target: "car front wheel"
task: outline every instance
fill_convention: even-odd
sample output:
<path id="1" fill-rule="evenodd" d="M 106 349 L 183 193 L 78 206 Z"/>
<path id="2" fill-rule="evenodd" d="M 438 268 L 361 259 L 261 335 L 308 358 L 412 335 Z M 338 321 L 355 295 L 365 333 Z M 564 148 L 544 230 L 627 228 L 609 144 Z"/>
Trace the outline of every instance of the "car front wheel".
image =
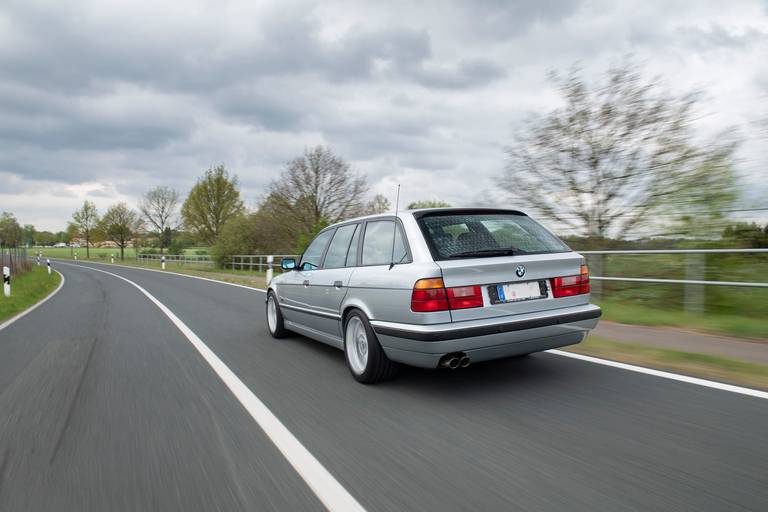
<path id="1" fill-rule="evenodd" d="M 398 373 L 398 365 L 387 358 L 366 316 L 360 311 L 355 310 L 346 318 L 344 333 L 344 349 L 347 365 L 354 378 L 359 382 L 369 384 L 391 379 Z"/>
<path id="2" fill-rule="evenodd" d="M 287 331 L 284 326 L 284 322 L 276 294 L 271 290 L 267 294 L 266 309 L 266 313 L 268 328 L 271 335 L 275 338 L 282 338 L 287 335 Z"/>

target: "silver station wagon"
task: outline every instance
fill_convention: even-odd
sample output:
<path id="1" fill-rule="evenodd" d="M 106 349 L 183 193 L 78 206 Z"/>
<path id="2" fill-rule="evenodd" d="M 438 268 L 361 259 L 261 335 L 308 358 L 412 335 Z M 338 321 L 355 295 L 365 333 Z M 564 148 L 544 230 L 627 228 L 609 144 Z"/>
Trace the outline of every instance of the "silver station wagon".
<path id="1" fill-rule="evenodd" d="M 394 377 L 399 363 L 428 368 L 442 367 L 454 369 L 481 361 L 516 356 L 579 343 L 597 323 L 602 310 L 589 302 L 590 283 L 584 258 L 524 213 L 512 210 L 440 208 L 408 211 L 353 219 L 326 228 L 312 241 L 298 263 L 292 259 L 281 260 L 282 273 L 269 282 L 266 305 L 267 323 L 272 336 L 279 338 L 293 331 L 342 349 L 353 377 L 362 383 L 371 383 Z"/>

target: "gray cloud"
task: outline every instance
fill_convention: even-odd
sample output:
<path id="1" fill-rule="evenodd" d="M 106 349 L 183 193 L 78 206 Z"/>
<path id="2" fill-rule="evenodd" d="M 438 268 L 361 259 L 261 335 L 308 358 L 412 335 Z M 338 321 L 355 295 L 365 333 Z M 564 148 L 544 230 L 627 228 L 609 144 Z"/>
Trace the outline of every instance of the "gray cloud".
<path id="1" fill-rule="evenodd" d="M 288 160 L 313 144 L 328 144 L 368 175 L 373 191 L 389 193 L 396 181 L 404 183 L 404 200 L 418 199 L 424 188 L 456 204 L 477 204 L 481 195 L 491 201 L 504 201 L 494 184 L 504 164 L 503 146 L 528 112 L 544 112 L 559 103 L 545 79 L 546 70 L 566 68 L 579 59 L 588 71 L 600 72 L 609 61 L 631 51 L 648 64 L 649 72 L 665 75 L 675 88 L 704 87 L 714 100 L 703 130 L 755 121 L 755 102 L 764 101 L 768 79 L 754 64 L 765 51 L 768 24 L 761 3 L 723 11 L 719 2 L 643 1 L 619 5 L 607 0 L 534 2 L 498 0 L 436 2 L 284 2 L 262 5 L 244 0 L 225 2 L 156 2 L 137 0 L 128 6 L 104 2 L 34 2 L 10 0 L 0 4 L 0 174 L 13 184 L 0 191 L 0 202 L 11 205 L 25 222 L 63 224 L 76 204 L 89 196 L 102 206 L 116 200 L 134 201 L 151 185 L 170 185 L 185 193 L 209 165 L 222 162 L 240 176 L 246 200 L 252 205 Z M 765 163 L 766 157 L 749 144 L 747 157 Z M 760 190 L 759 178 L 745 188 Z"/>

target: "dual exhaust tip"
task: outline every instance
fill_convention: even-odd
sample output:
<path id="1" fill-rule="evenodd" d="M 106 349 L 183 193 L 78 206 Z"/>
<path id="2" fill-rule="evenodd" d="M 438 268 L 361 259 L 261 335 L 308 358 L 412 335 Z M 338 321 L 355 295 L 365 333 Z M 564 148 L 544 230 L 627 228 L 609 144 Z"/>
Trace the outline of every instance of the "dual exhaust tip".
<path id="1" fill-rule="evenodd" d="M 439 366 L 443 368 L 447 368 L 453 370 L 459 368 L 465 368 L 469 366 L 471 362 L 469 356 L 462 352 L 458 353 L 447 354 L 440 359 Z"/>

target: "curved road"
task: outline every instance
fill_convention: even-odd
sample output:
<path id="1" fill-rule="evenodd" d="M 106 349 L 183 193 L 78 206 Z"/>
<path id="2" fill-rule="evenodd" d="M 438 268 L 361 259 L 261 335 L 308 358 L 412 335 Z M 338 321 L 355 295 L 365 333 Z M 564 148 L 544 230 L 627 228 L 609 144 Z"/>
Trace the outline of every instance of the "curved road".
<path id="1" fill-rule="evenodd" d="M 0 332 L 0 511 L 75 510 L 203 510 L 324 510 L 321 500 L 186 336 L 147 296 L 128 282 L 98 270 L 116 273 L 144 288 L 185 324 L 271 411 L 352 497 L 368 511 L 439 510 L 612 510 L 768 510 L 768 400 L 548 354 L 477 365 L 457 372 L 408 369 L 396 381 L 374 386 L 358 385 L 347 373 L 341 352 L 300 336 L 273 341 L 265 327 L 262 292 L 180 276 L 114 266 L 58 263 L 67 281 L 61 291 L 43 305 Z"/>

